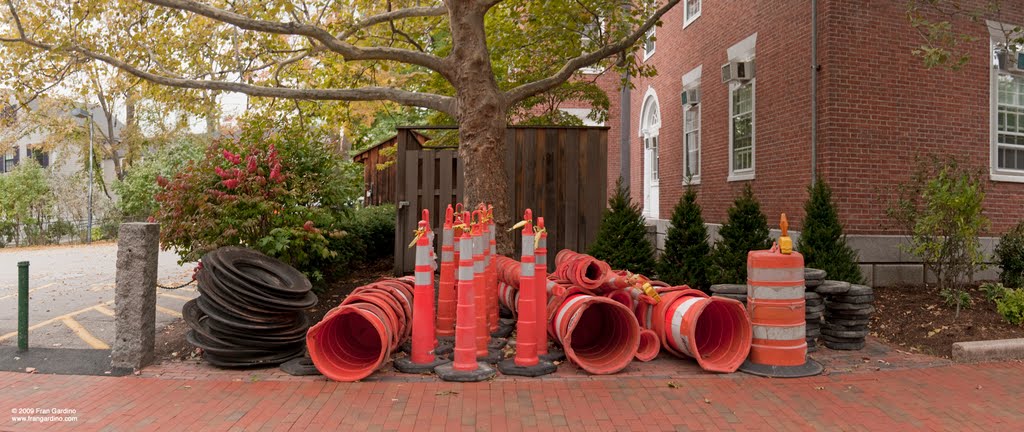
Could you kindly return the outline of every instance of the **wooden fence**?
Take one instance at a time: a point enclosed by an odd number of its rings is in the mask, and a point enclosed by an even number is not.
[[[595,237],[607,200],[607,127],[527,127],[511,126],[506,133],[506,159],[505,174],[510,181],[509,202],[515,215],[521,215],[528,206],[536,217],[544,217],[548,231],[549,265],[553,267],[556,252],[564,247],[584,252]],[[463,199],[463,167],[455,148],[425,145],[415,138],[418,130],[429,135],[431,130],[439,131],[444,128],[401,127],[398,134],[396,194],[398,202],[396,233],[395,274],[408,274],[414,270],[414,251],[407,248],[423,208],[430,209],[431,225],[438,233],[435,246],[440,248],[440,231],[447,206]],[[518,255],[519,242],[515,241]]]

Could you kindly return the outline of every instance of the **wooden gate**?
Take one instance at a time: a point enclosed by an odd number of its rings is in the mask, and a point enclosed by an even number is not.
[[[595,237],[607,200],[607,127],[542,127],[510,126],[506,133],[505,174],[510,181],[509,201],[514,221],[528,206],[536,217],[544,217],[549,234],[549,265],[553,267],[556,251],[566,248],[584,252]],[[422,143],[415,139],[416,131],[428,134],[450,128],[430,127],[400,127],[398,133],[397,166],[397,208],[395,273],[399,275],[414,272],[414,251],[407,248],[423,208],[430,209],[430,225],[440,234],[446,205],[461,201],[463,197],[463,167],[454,147],[432,147],[431,142]],[[439,248],[441,240],[439,234],[434,244]]]

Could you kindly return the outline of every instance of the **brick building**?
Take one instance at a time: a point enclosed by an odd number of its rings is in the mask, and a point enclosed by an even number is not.
[[[971,59],[960,71],[925,67],[922,59],[911,53],[924,42],[907,18],[907,2],[894,0],[817,0],[816,17],[812,19],[812,1],[768,0],[749,2],[685,0],[665,16],[641,55],[659,71],[654,78],[634,79],[629,104],[630,188],[662,240],[672,209],[689,181],[699,192],[699,200],[712,231],[726,219],[726,210],[742,187],[749,182],[772,223],[784,211],[796,231],[802,226],[803,206],[814,170],[832,186],[839,213],[853,246],[858,249],[868,282],[880,285],[903,281],[921,281],[925,275],[919,262],[898,249],[904,238],[885,214],[896,183],[909,179],[917,156],[947,155],[989,174],[985,207],[993,226],[983,243],[990,252],[996,237],[1024,218],[1024,72],[995,60],[994,49],[1014,26],[1024,25],[1024,0],[1003,0],[999,18],[954,21],[955,28],[977,38],[963,45]],[[601,77],[612,101],[609,123],[609,185],[620,173],[621,100],[616,77]],[[723,65],[731,62],[732,77],[753,77],[723,82]],[[816,33],[816,61],[812,56],[812,33]],[[682,101],[683,90],[691,90],[688,103]]]

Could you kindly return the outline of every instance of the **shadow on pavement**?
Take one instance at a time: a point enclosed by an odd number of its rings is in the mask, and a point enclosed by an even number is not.
[[[16,347],[0,347],[0,371],[17,372],[25,373],[27,368],[35,368],[35,373],[42,374],[76,375],[113,376],[124,376],[132,373],[132,370],[114,370],[111,366],[111,351],[96,349],[40,348],[31,348],[27,351],[19,352]]]

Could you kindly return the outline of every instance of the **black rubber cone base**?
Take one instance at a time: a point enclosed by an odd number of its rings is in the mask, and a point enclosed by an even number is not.
[[[288,361],[280,365],[280,370],[293,376],[301,376],[322,375],[315,366],[310,357],[300,357]]]
[[[503,348],[508,345],[507,339],[501,338],[492,337],[489,341],[488,346],[489,349],[497,349],[499,350]]]
[[[799,366],[775,366],[755,364],[747,360],[739,367],[739,371],[758,376],[774,378],[795,378],[813,376],[821,374],[825,368],[822,365],[813,359],[807,358],[804,364]]]
[[[438,345],[435,349],[433,353],[437,356],[450,357],[454,351],[454,341],[447,341],[440,339]]]
[[[428,363],[414,363],[411,359],[411,357],[405,357],[394,360],[394,367],[401,372],[411,374],[429,374],[433,372],[436,367],[451,362],[451,360],[435,356],[435,361]]]
[[[486,380],[492,378],[496,375],[496,370],[491,366],[482,362],[478,362],[478,366],[476,370],[470,371],[460,371],[454,369],[454,363],[448,363],[435,367],[434,371],[438,377],[445,381],[462,382],[477,382]]]
[[[407,341],[399,346],[399,351],[407,354],[411,354],[412,345],[411,341]],[[435,348],[435,354],[438,354],[438,350],[442,349],[446,344],[445,340],[437,337]],[[446,343],[449,345],[448,350],[450,353],[451,348],[454,344],[454,339],[452,339],[450,343]]]
[[[512,333],[515,328],[515,324],[514,320],[511,324],[506,324],[506,319],[502,319],[500,323],[497,331],[491,333],[492,338],[506,338]]]
[[[555,362],[553,361],[564,361],[566,358],[565,352],[560,349],[552,346],[548,348],[547,354],[539,355],[540,360]]]
[[[455,340],[455,336],[438,336],[437,338],[439,342],[439,343],[443,344],[454,345]]]
[[[515,364],[514,358],[509,358],[498,363],[497,367],[502,374],[509,375],[532,377],[537,377],[553,373],[557,370],[557,366],[553,362],[541,360],[536,365],[530,366],[520,366]]]
[[[476,359],[480,362],[491,364],[495,364],[504,359],[504,355],[500,349],[488,349],[488,354],[485,356],[479,357]]]

